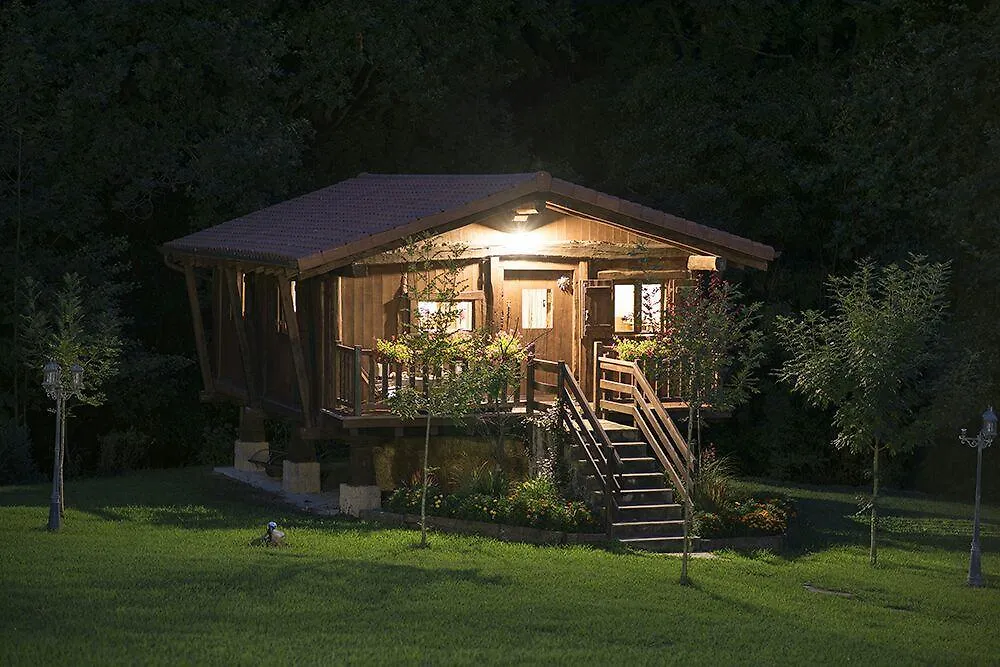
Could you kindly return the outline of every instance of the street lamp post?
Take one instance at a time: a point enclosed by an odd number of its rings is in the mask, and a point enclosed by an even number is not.
[[[967,437],[965,428],[961,429],[960,442],[966,445],[977,449],[977,462],[975,500],[974,517],[969,569],[967,582],[969,586],[978,587],[983,587],[985,583],[981,572],[980,527],[979,517],[980,503],[982,455],[983,450],[991,445],[997,433],[997,416],[991,406],[982,414],[982,427],[976,437]]]
[[[53,477],[53,481],[47,530],[54,531],[60,530],[62,523],[63,460],[65,449],[65,422],[66,400],[79,395],[82,389],[83,368],[74,362],[69,370],[70,377],[68,383],[63,381],[63,369],[57,362],[50,360],[43,368],[43,387],[48,397],[56,402],[56,420]]]

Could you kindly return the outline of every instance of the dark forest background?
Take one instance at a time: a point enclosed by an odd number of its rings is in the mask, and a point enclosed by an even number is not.
[[[510,0],[319,2],[287,0],[191,1],[56,0],[0,4],[0,473],[9,483],[51,466],[53,417],[40,387],[41,372],[23,365],[25,342],[18,332],[25,276],[56,289],[65,270],[85,277],[91,303],[111,304],[126,319],[123,364],[102,408],[77,408],[69,426],[69,471],[78,474],[202,462],[231,446],[235,407],[202,405],[183,280],[164,266],[156,247],[168,240],[363,172],[498,172],[546,169],[558,176],[768,243],[783,253],[770,271],[734,274],[753,298],[765,301],[768,330],[774,315],[825,306],[823,279],[851,271],[857,259],[900,260],[913,251],[952,262],[952,313],[948,335],[956,362],[974,353],[978,373],[944,387],[924,414],[936,445],[897,459],[891,470],[895,485],[971,495],[972,453],[955,439],[959,426],[973,427],[998,388],[1000,252],[1000,3],[952,0],[657,0],[629,2]],[[808,409],[767,373],[759,396],[707,435],[748,474],[816,482],[860,483],[866,462],[830,448],[829,415]],[[997,457],[987,452],[987,486],[1000,478]],[[781,361],[772,347],[771,368]]]

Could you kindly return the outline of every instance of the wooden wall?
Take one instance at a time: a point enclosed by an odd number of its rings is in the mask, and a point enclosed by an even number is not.
[[[492,267],[494,277],[505,277],[512,294],[495,304],[498,313],[521,302],[512,291],[534,278],[553,280],[561,274],[573,277],[572,306],[567,313],[562,306],[549,337],[566,342],[551,351],[571,364],[578,376],[587,381],[594,339],[583,337],[582,281],[592,279],[604,270],[683,270],[688,252],[663,246],[665,239],[656,239],[611,225],[547,210],[523,227],[531,242],[544,245],[578,242],[573,258],[532,253],[522,239],[513,239],[509,214],[439,235],[442,241],[461,242],[479,250],[479,257],[463,260],[460,279],[465,290],[479,292],[479,299],[491,302],[491,261],[499,260],[501,268]],[[403,264],[378,263],[377,259],[363,268],[366,274],[357,277],[328,274],[296,283],[297,314],[313,412],[331,405],[331,380],[336,344],[373,349],[376,339],[401,333],[401,323],[408,319],[409,299],[401,298]],[[265,406],[291,413],[300,409],[301,403],[288,330],[278,324],[278,279],[270,274],[248,273],[245,324],[252,360],[255,389]],[[221,268],[214,271],[212,340],[208,343],[214,377],[220,381],[218,389],[235,396],[247,390],[235,322],[231,314],[240,315],[239,303],[232,308]],[[659,244],[660,256],[636,258],[621,255],[622,249],[643,247]],[[606,257],[598,249],[592,257],[578,256],[587,243],[617,250],[619,257]],[[483,305],[477,305],[475,326],[486,325]],[[492,291],[497,299],[503,293],[503,284]],[[513,324],[519,322],[520,312],[511,312]],[[412,285],[418,278],[411,274],[407,279]]]

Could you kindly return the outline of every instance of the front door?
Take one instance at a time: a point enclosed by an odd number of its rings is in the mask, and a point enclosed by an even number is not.
[[[572,286],[573,270],[505,270],[504,295],[510,307],[510,326],[521,329],[525,345],[534,342],[536,357],[553,361],[564,361],[572,365],[575,321],[573,310],[573,294],[562,290],[559,285],[564,276]]]

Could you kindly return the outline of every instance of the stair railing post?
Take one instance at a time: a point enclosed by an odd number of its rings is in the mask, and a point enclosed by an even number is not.
[[[614,539],[614,522],[615,518],[614,505],[614,487],[617,464],[616,463],[616,457],[613,445],[609,444],[606,462],[607,479],[605,485],[605,500],[607,524],[607,534],[610,539]]]
[[[534,390],[535,374],[534,351],[529,350],[526,360],[526,386],[525,390],[526,412],[527,415],[532,415],[534,410]]]
[[[361,416],[362,412],[362,347],[359,345],[354,345],[354,362],[353,366],[354,382],[353,394],[354,412],[355,416]]]
[[[601,341],[595,341],[593,348],[593,383],[592,392],[594,411],[598,418],[603,417],[600,403],[602,394],[600,385],[602,372],[600,364],[601,348]]]
[[[566,401],[571,400],[566,391],[565,382],[566,367],[564,362],[560,360],[558,363],[558,371],[557,390],[556,401],[557,405],[566,393]],[[564,415],[563,410],[559,410],[558,417],[557,428],[561,430],[564,426]]]

